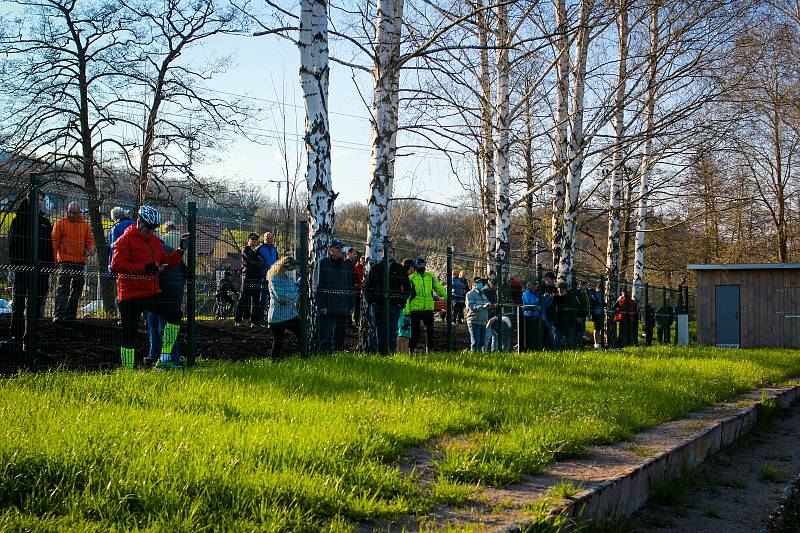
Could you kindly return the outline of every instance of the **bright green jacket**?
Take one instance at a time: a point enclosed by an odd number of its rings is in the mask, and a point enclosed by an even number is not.
[[[413,296],[406,304],[404,312],[407,314],[414,311],[434,311],[434,306],[433,291],[435,290],[442,299],[447,300],[447,295],[446,290],[429,271],[421,275],[415,271],[409,278],[413,289]]]

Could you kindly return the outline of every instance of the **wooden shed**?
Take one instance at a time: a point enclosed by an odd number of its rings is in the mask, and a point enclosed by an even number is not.
[[[697,324],[697,339],[700,344],[746,348],[761,347],[777,347],[800,348],[800,263],[781,263],[777,264],[691,264],[686,268],[695,271],[697,279],[696,302]]]

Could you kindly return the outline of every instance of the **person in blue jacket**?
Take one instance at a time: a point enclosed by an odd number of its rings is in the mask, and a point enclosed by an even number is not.
[[[110,213],[111,218],[114,223],[108,234],[108,267],[110,273],[110,267],[114,244],[119,237],[121,237],[127,228],[135,223],[135,221],[127,215],[126,211],[121,206],[114,206]]]
[[[278,252],[274,242],[274,238],[271,232],[265,232],[263,235],[263,241],[255,250],[261,257],[263,261],[263,265],[260,274],[260,300],[258,305],[254,312],[259,318],[259,324],[264,324],[264,311],[269,308],[270,302],[270,297],[269,282],[267,278],[267,274],[270,269],[278,260]]]
[[[522,351],[541,350],[544,329],[541,322],[542,310],[541,302],[538,293],[538,284],[534,279],[527,283],[526,289],[522,295],[523,323],[523,333],[522,338],[523,342]]]

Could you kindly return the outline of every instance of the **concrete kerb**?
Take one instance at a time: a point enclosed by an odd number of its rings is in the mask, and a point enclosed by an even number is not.
[[[627,516],[644,506],[656,488],[665,482],[679,478],[702,463],[706,458],[733,443],[749,431],[757,423],[762,401],[749,405],[736,414],[715,423],[704,430],[670,449],[647,459],[627,473],[601,482],[588,489],[578,492],[570,498],[556,503],[550,510],[550,516],[565,518],[568,527],[590,522],[601,524],[618,517]],[[800,395],[800,384],[784,389],[766,389],[764,394],[767,399],[775,401],[778,406],[787,408],[794,404]],[[534,523],[532,519],[505,526],[496,530],[497,533],[514,533],[527,531]]]

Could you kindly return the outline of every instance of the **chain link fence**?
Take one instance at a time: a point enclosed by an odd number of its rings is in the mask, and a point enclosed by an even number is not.
[[[309,264],[308,223],[278,209],[260,216],[189,202],[183,206],[154,203],[163,221],[155,230],[165,252],[163,256],[146,256],[157,252],[137,233],[134,198],[91,198],[66,185],[40,184],[34,176],[29,187],[8,192],[11,200],[0,209],[0,327],[4,362],[13,367],[113,368],[120,365],[122,344],[132,344],[136,365],[162,361],[167,348],[171,360],[194,364],[197,358],[243,359],[338,351],[392,352],[397,351],[530,350],[677,342],[677,316],[686,315],[694,323],[694,303],[687,287],[674,288],[642,286],[638,295],[624,297],[631,285],[622,279],[607,288],[602,273],[575,271],[559,294],[558,282],[545,267],[510,261],[494,261],[445,246],[425,248],[399,238],[385,241],[376,256],[392,258],[372,265],[365,258],[367,246],[364,236],[337,234],[338,246],[330,249],[331,256]],[[147,283],[158,283],[158,306],[129,304],[149,290]],[[179,324],[178,335],[165,341],[173,332],[166,317]],[[150,262],[159,268],[158,277],[145,270]],[[30,198],[38,198],[39,210],[30,210]],[[186,249],[182,257],[174,257],[176,249]]]

